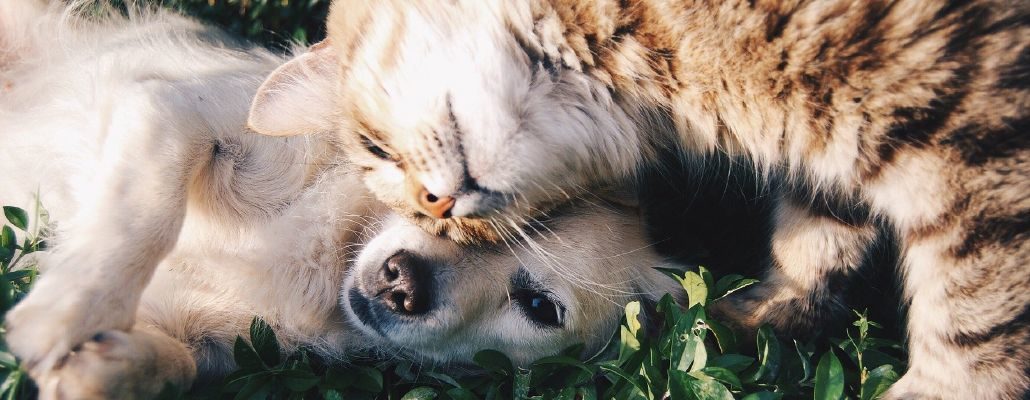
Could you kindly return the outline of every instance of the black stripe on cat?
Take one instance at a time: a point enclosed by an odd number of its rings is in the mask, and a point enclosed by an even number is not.
[[[966,235],[962,243],[952,250],[952,254],[958,258],[964,258],[971,255],[978,255],[980,250],[986,245],[995,244],[1005,247],[1026,239],[1030,234],[1030,211],[1021,211],[1014,215],[986,215],[982,212],[971,220],[973,225],[966,230]]]
[[[1020,313],[1007,321],[1003,321],[993,326],[988,329],[976,332],[959,332],[951,335],[950,341],[959,346],[967,348],[980,346],[996,339],[1003,338],[1030,329],[1030,305],[1026,305]],[[1011,346],[1018,346],[1014,342]]]
[[[941,141],[942,145],[954,147],[959,153],[963,161],[969,166],[980,166],[992,160],[1006,158],[1016,155],[1018,152],[1030,149],[1030,118],[1022,117],[1020,118],[1002,118],[1002,126],[992,129],[985,129],[981,125],[973,123],[958,128],[951,132],[949,136]]]

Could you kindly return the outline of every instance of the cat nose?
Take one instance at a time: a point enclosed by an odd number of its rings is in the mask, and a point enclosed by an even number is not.
[[[388,258],[383,264],[373,284],[377,299],[387,308],[397,314],[409,316],[423,315],[430,309],[432,278],[430,270],[430,263],[426,260],[407,252],[402,251]]]
[[[451,210],[455,203],[455,198],[448,196],[437,196],[422,187],[417,195],[418,204],[430,215],[437,218],[443,219],[451,217]]]

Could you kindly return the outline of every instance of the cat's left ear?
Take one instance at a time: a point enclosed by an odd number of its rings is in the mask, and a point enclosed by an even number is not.
[[[261,134],[276,136],[289,136],[333,129],[332,116],[334,112],[334,96],[341,69],[330,40],[325,40],[310,47],[308,51],[298,56],[276,69],[259,88],[252,102],[248,119],[249,128]]]

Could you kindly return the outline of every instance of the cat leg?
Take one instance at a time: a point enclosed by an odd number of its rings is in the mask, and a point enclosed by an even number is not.
[[[846,221],[784,195],[776,202],[771,248],[770,265],[759,284],[714,303],[712,309],[716,316],[730,323],[751,338],[754,331],[763,324],[770,324],[778,333],[811,336],[817,335],[824,322],[847,311],[843,299],[845,288],[853,272],[862,263],[871,244],[878,235],[874,225],[859,218]]]
[[[139,299],[157,264],[174,247],[185,215],[187,183],[210,152],[211,140],[194,133],[207,131],[188,127],[192,114],[173,101],[158,102],[154,93],[162,91],[161,81],[147,81],[125,89],[120,103],[110,110],[103,134],[103,154],[90,183],[77,182],[82,198],[75,216],[60,222],[57,243],[33,291],[6,316],[7,342],[12,352],[22,360],[30,371],[47,371],[73,348],[84,343],[99,332],[131,329]]]
[[[1008,400],[1025,399],[1030,393],[1030,291],[1030,242],[1025,239],[1026,213],[1022,215],[1023,231],[1005,242],[1006,231],[1016,226],[1020,217],[995,219],[976,217],[960,222],[947,217],[927,230],[911,230],[905,234],[905,295],[910,300],[908,329],[909,369],[887,393],[883,399],[986,399]],[[978,227],[971,230],[959,230],[960,226]]]
[[[196,375],[196,366],[192,353],[186,345],[157,329],[139,326],[127,332],[114,330],[101,332],[69,353],[52,369],[35,377],[40,390],[40,399],[136,399],[153,398],[169,385],[184,391],[188,389]]]

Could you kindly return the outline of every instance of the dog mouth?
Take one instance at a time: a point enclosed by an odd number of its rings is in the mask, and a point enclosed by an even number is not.
[[[386,332],[384,328],[384,323],[373,309],[373,304],[368,298],[364,296],[358,288],[354,287],[348,290],[346,295],[347,299],[344,307],[355,322],[362,326],[372,330],[380,337],[387,338]]]

